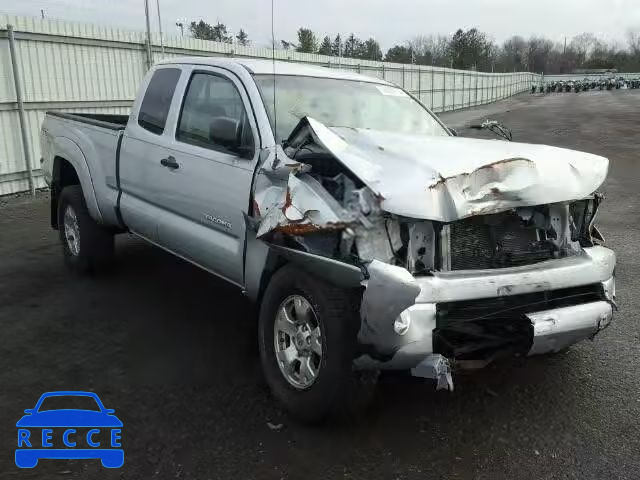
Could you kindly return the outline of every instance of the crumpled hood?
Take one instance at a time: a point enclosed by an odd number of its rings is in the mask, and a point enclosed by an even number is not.
[[[422,136],[343,127],[328,127],[311,118],[307,118],[316,141],[321,144],[380,197],[382,210],[408,217],[448,222],[474,215],[496,213],[517,207],[552,203],[583,198],[594,192],[605,180],[608,169],[608,159],[595,155],[551,146],[444,136]]]

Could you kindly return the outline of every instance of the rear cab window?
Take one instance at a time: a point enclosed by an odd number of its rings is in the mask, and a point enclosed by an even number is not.
[[[176,68],[160,68],[154,73],[147,87],[138,115],[138,124],[143,128],[155,134],[160,135],[164,132],[167,118],[177,83],[180,77],[181,70]]]

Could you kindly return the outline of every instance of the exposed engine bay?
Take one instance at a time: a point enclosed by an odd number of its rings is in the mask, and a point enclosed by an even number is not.
[[[592,224],[602,195],[595,194],[573,201],[511,208],[497,213],[480,214],[449,222],[416,219],[387,212],[382,208],[385,198],[371,189],[310,134],[303,136],[294,131],[293,140],[286,144],[281,157],[269,168],[264,168],[256,180],[253,217],[259,224],[257,231],[258,238],[358,265],[376,260],[405,268],[414,275],[427,274],[432,271],[502,268],[523,265],[579,254],[582,246],[592,246],[595,240],[602,240]]]
[[[483,151],[476,150],[478,140],[445,138],[419,140],[363,130],[328,127],[304,117],[286,142],[265,161],[255,177],[251,220],[257,237],[264,242],[351,265],[363,271],[362,329],[359,338],[364,354],[377,365],[389,362],[408,340],[383,342],[380,336],[400,336],[402,314],[415,303],[421,289],[413,286],[416,278],[459,272],[478,272],[525,266],[585,255],[584,249],[604,241],[593,222],[602,196],[594,192],[606,176],[608,161],[602,157],[550,147],[522,145],[520,149],[502,141],[482,141]],[[544,284],[522,296],[498,289],[493,299],[433,303],[433,324],[427,338],[434,352],[454,360],[489,360],[505,353],[526,355],[532,344],[532,322],[526,315],[529,306],[573,305],[565,297],[584,302],[606,298],[599,282],[584,287],[548,292]],[[367,294],[377,272],[381,272],[378,293],[384,288],[391,295],[384,306],[384,315],[378,314]],[[440,357],[427,364],[435,372],[443,370]],[[452,157],[472,154],[476,158],[462,169],[463,160]],[[405,161],[409,148],[422,148],[411,153],[418,160]],[[462,149],[454,149],[453,142],[461,142]]]

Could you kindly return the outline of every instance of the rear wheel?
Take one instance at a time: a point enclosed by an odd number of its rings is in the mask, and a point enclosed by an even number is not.
[[[377,378],[377,372],[358,372],[353,370],[353,361],[356,350],[356,338],[360,323],[356,305],[357,293],[348,290],[339,289],[313,277],[291,265],[287,265],[274,274],[265,292],[260,310],[259,327],[259,344],[262,366],[268,384],[273,394],[291,415],[305,422],[317,422],[329,416],[349,417],[363,410],[372,398]]]
[[[74,185],[63,188],[58,203],[58,226],[65,262],[71,270],[80,273],[87,273],[105,267],[110,263],[114,255],[114,237],[113,232],[97,224],[89,214],[80,185]]]

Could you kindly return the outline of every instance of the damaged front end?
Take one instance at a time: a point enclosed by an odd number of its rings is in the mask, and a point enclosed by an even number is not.
[[[409,369],[414,375],[436,379],[438,388],[453,388],[449,365],[476,366],[506,355],[523,355],[556,351],[598,332],[609,323],[612,313],[614,253],[598,245],[604,240],[593,224],[601,196],[592,192],[605,180],[607,160],[591,155],[592,164],[585,166],[573,158],[557,164],[556,176],[566,172],[563,190],[555,177],[545,189],[545,178],[555,160],[549,156],[570,151],[533,148],[532,153],[547,155],[534,161],[526,152],[498,150],[507,158],[489,157],[496,142],[482,141],[484,149],[464,170],[452,143],[466,139],[419,139],[348,128],[330,128],[304,117],[281,149],[280,145],[259,167],[253,186],[252,210],[248,221],[258,239],[279,252],[313,267],[331,282],[363,289],[360,311],[359,353],[353,364],[358,368]],[[436,166],[427,165],[423,157],[448,152],[457,167],[438,168],[438,161],[445,165],[448,157],[432,159]],[[422,148],[421,153],[406,149]]]

